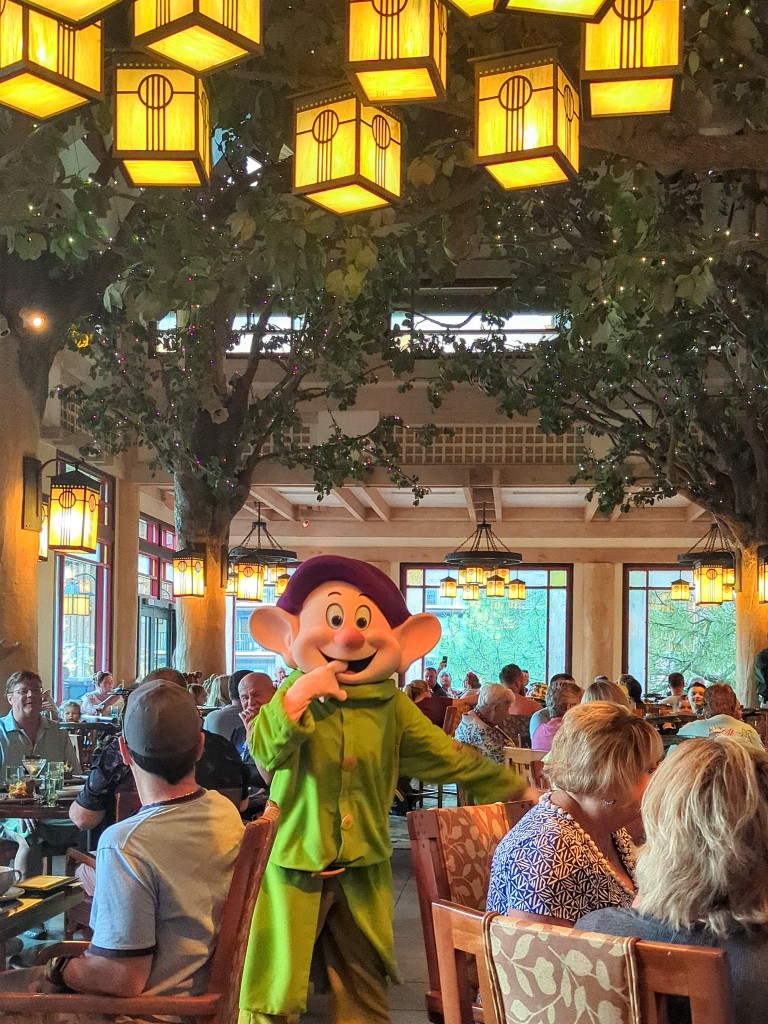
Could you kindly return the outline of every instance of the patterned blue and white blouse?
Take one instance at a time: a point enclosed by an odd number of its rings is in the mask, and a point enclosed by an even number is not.
[[[607,860],[591,838],[569,813],[551,803],[547,793],[539,801],[502,840],[494,854],[486,909],[504,914],[517,911],[556,917],[572,924],[587,912],[609,907],[630,907],[635,895],[623,885]],[[614,844],[628,874],[634,882],[635,848],[627,832],[622,829],[613,834]]]

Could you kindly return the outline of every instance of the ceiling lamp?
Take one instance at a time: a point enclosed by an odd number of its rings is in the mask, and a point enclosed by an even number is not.
[[[464,586],[462,590],[462,596],[464,601],[469,602],[479,600],[479,586],[476,584],[469,584],[471,585]]]
[[[103,56],[101,23],[97,23],[79,28],[12,0],[0,0],[0,105],[6,106],[37,119],[45,119],[103,97]]]
[[[682,0],[615,0],[598,24],[583,26],[580,78],[584,89],[584,102],[588,116],[597,117],[669,113],[671,109],[675,77],[682,75]]]
[[[486,518],[485,504],[482,513],[482,520],[472,535],[455,551],[448,553],[444,558],[444,563],[453,568],[459,568],[459,584],[467,586],[484,583],[486,571],[507,568],[520,564],[523,556],[512,551],[495,536]],[[463,581],[462,571],[465,575]]]
[[[457,597],[458,589],[456,578],[448,575],[440,581],[440,597],[443,598],[452,600]]]
[[[394,103],[446,99],[447,43],[447,11],[441,0],[349,0],[348,47],[348,69],[369,103]]]
[[[681,577],[671,582],[670,586],[669,601],[685,602],[689,601],[691,588],[688,581]]]
[[[557,51],[549,49],[519,52],[475,61],[477,107],[476,124],[476,161],[484,166],[503,188],[510,190],[560,183],[575,177],[579,168],[579,94],[558,62]]]
[[[729,583],[732,595],[735,584],[735,555],[727,544],[717,522],[713,522],[706,535],[684,554],[678,555],[677,562],[682,565],[693,567],[693,578],[696,604],[701,605],[721,605],[726,598],[726,579],[733,582]]]
[[[487,598],[503,598],[505,593],[505,583],[503,577],[495,573],[487,578],[485,582],[485,590]]]
[[[397,119],[381,111],[365,105],[347,89],[314,94],[297,102],[295,112],[294,194],[301,195],[329,211],[339,214],[355,213],[383,206],[399,198],[402,192],[401,171],[401,124]]]
[[[54,475],[50,482],[49,516],[48,523],[48,547],[55,550],[96,553],[100,500],[100,483],[76,469],[71,471]]]
[[[204,546],[196,546],[177,550],[173,556],[173,592],[174,598],[185,597],[202,597],[205,593],[205,558],[206,554]]]
[[[261,50],[261,0],[135,0],[133,7],[134,21],[134,44],[139,48],[152,51],[194,72],[204,73],[231,63]]]
[[[236,579],[235,588],[236,596],[242,600],[262,601],[265,577],[268,572],[277,585],[275,574],[287,575],[287,563],[296,561],[296,552],[280,549],[268,529],[265,521],[261,520],[261,503],[257,507],[257,519],[241,545],[233,549],[229,554],[230,565]],[[255,533],[255,546],[249,546],[249,542]]]
[[[290,580],[290,574],[286,571],[278,576],[275,582],[275,593],[276,597],[280,597],[285,593],[288,583]]]
[[[62,602],[62,611],[64,616],[71,616],[86,617],[90,615],[91,607],[90,597],[88,593],[82,593],[75,580],[64,582],[64,588]]]
[[[94,18],[110,7],[114,6],[121,0],[27,0],[29,6],[40,10],[73,25],[82,25],[94,20]]]
[[[153,66],[145,62],[139,65],[117,67],[115,80],[114,157],[119,160],[131,184],[136,187],[153,186],[195,187],[204,183],[209,178],[211,153],[208,97],[202,81],[198,76],[176,68]]]
[[[509,582],[507,594],[509,601],[524,601],[526,598],[527,589],[526,584],[521,578],[516,578]]]
[[[760,545],[757,550],[758,599],[759,603],[763,604],[768,603],[768,545]]]
[[[38,561],[47,561],[49,556],[49,498],[44,495],[41,505],[41,510],[42,520],[38,543]]]

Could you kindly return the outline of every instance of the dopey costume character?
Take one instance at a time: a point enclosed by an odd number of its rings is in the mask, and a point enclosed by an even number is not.
[[[256,908],[246,958],[240,1000],[240,1024],[295,1020],[306,1007],[311,964],[327,973],[336,1024],[389,1024],[386,977],[397,978],[392,925],[392,879],[388,816],[399,775],[414,776],[433,782],[461,781],[482,802],[519,796],[525,787],[519,777],[456,742],[429,721],[390,678],[435,647],[440,637],[439,619],[430,614],[410,615],[400,591],[383,572],[365,563],[337,556],[318,556],[299,566],[276,606],[254,611],[250,631],[261,645],[280,654],[293,671],[255,720],[248,742],[256,763],[274,773],[270,793],[281,809],[281,822]]]

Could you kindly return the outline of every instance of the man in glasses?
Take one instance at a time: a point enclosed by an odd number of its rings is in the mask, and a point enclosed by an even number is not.
[[[10,713],[0,719],[0,764],[7,769],[22,767],[24,757],[38,757],[68,763],[79,772],[79,757],[66,731],[60,729],[58,724],[43,715],[43,689],[41,677],[31,670],[23,670],[10,676],[6,685],[6,695],[11,707]],[[0,837],[15,840],[19,845],[14,865],[24,878],[42,872],[41,842],[47,839],[58,845],[68,841],[69,836],[62,831],[62,825],[71,826],[68,821],[61,822],[55,821],[40,822],[20,818],[5,820]],[[73,828],[72,837],[76,840],[77,832]]]

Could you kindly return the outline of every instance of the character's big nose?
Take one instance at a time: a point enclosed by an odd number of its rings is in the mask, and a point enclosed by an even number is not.
[[[360,648],[365,642],[365,638],[361,631],[351,626],[344,627],[334,634],[334,641],[341,646],[348,649]]]

